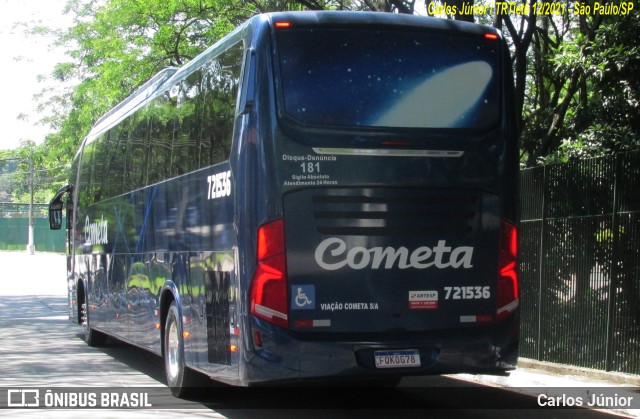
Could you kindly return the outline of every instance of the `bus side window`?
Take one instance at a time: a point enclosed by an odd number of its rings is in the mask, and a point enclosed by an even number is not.
[[[253,49],[247,49],[242,76],[242,86],[238,110],[238,114],[243,114],[249,111],[249,110],[253,105],[255,98],[255,53]]]
[[[201,113],[202,119],[202,132],[209,136],[207,144],[211,144],[208,150],[204,150],[201,160],[201,167],[218,163],[228,160],[231,148],[238,90],[244,51],[243,45],[241,42],[234,45],[203,67],[202,84],[203,100],[199,102],[203,108]]]

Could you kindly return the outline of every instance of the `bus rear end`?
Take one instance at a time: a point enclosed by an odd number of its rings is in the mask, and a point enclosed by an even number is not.
[[[256,355],[247,366],[248,381],[351,377],[360,378],[468,372],[500,372],[515,368],[518,346],[517,199],[517,148],[510,97],[510,70],[501,36],[491,28],[427,19],[376,14],[328,14],[277,14],[272,17],[273,86],[277,125],[260,139],[272,144],[265,155],[273,169],[270,196],[276,196],[272,214],[258,228],[256,238],[256,263],[250,286],[251,342]]]

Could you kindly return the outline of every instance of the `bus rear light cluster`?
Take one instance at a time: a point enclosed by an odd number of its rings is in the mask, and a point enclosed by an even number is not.
[[[251,286],[250,297],[250,313],[271,323],[283,327],[288,328],[288,302],[285,245],[284,234],[284,221],[280,219],[261,226],[258,231],[257,248],[257,258],[258,262]]]
[[[499,274],[497,290],[497,321],[506,318],[514,312],[519,307],[519,281],[517,267],[518,244],[516,227],[508,222],[501,220],[500,230],[499,269]]]

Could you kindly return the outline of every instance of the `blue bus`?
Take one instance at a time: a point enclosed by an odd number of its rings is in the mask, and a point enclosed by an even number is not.
[[[50,202],[51,228],[61,228],[64,210],[67,214],[69,318],[83,327],[87,344],[100,346],[108,335],[154,353],[164,358],[167,383],[175,396],[183,396],[202,374],[222,383],[243,386],[304,382],[344,381],[392,386],[405,376],[456,373],[501,374],[516,367],[519,337],[519,310],[517,229],[518,150],[509,53],[500,32],[491,27],[417,16],[360,12],[285,12],[254,16],[181,68],[166,68],[98,120],[74,157],[71,180]]]

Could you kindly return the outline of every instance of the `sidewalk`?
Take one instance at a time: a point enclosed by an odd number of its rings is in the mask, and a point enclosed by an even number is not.
[[[518,368],[506,376],[498,376],[463,374],[453,375],[451,377],[475,383],[504,388],[510,388],[516,392],[538,396],[544,391],[547,395],[560,396],[564,395],[581,397],[586,400],[604,388],[613,387],[611,393],[624,397],[632,397],[636,406],[640,403],[640,375],[632,375],[613,372],[607,372],[584,368],[520,358],[518,362]],[[627,417],[640,417],[640,409],[610,408],[599,410],[609,413]]]

